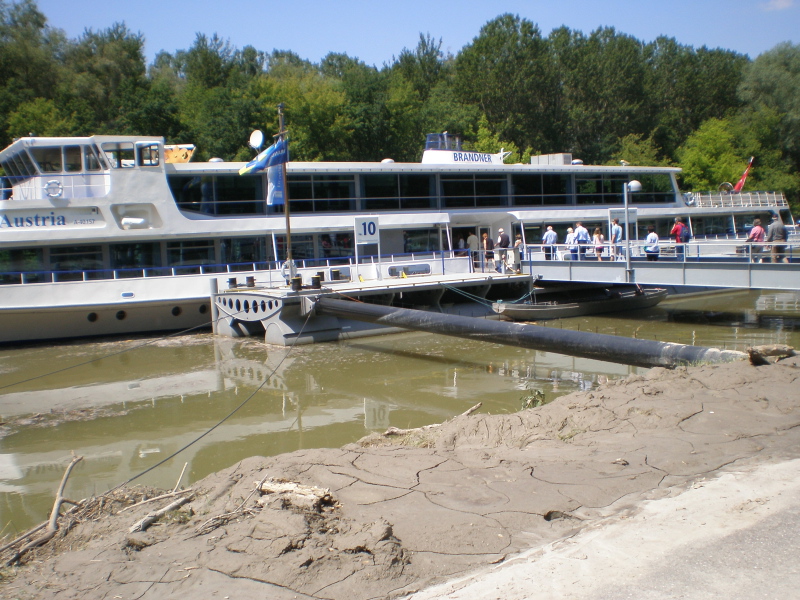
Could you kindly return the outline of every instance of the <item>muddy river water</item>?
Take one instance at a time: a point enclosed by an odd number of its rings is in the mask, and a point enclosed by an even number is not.
[[[288,349],[264,345],[258,338],[228,339],[204,333],[169,337],[103,340],[0,348],[0,506],[0,537],[11,536],[47,519],[55,492],[73,453],[84,458],[70,476],[65,496],[76,500],[105,491],[127,481],[167,488],[189,484],[251,455],[269,456],[306,448],[337,447],[389,426],[408,428],[443,421],[482,402],[481,412],[508,413],[519,411],[526,399],[550,399],[642,370],[635,367],[422,333],[409,333]],[[754,345],[780,343],[800,347],[800,296],[792,293],[745,292],[682,300],[671,299],[654,309],[628,315],[577,318],[550,322],[546,326],[738,350]]]

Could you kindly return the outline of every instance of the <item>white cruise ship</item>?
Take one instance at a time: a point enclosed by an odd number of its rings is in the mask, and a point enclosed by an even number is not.
[[[88,137],[18,139],[0,153],[4,173],[0,211],[0,343],[156,331],[177,331],[210,324],[210,290],[224,287],[231,278],[257,278],[285,286],[286,221],[282,206],[266,205],[267,173],[238,175],[245,163],[221,161],[191,162],[193,146],[168,146],[158,137],[97,135]],[[567,228],[579,220],[591,230],[600,226],[607,235],[610,219],[623,208],[623,184],[634,179],[642,183],[642,192],[629,195],[631,240],[650,223],[666,238],[676,215],[690,223],[695,238],[744,235],[754,218],[780,211],[786,224],[793,222],[783,195],[768,193],[681,196],[676,183],[677,168],[583,165],[568,154],[537,156],[528,164],[504,164],[505,153],[491,154],[464,151],[456,135],[430,134],[421,163],[375,162],[352,163],[288,162],[287,189],[290,200],[292,253],[301,273],[349,266],[357,255],[388,260],[411,256],[434,261],[463,254],[461,242],[471,233],[495,237],[499,228],[531,245],[539,245],[546,225],[552,225],[563,241]],[[354,247],[354,221],[363,216],[378,217],[380,226],[378,243]]]

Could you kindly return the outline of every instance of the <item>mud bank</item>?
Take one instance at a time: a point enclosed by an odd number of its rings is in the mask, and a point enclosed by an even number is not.
[[[395,436],[374,435],[340,449],[300,451],[271,458],[253,457],[192,485],[191,500],[141,532],[130,533],[131,527],[172,498],[120,511],[152,491],[139,490],[103,503],[90,514],[76,514],[46,546],[26,553],[20,566],[3,569],[0,596],[8,598],[226,598],[246,597],[340,599],[396,598],[525,556],[535,563],[538,551],[589,530],[642,513],[647,500],[675,498],[699,482],[719,479],[737,470],[800,459],[800,360],[796,357],[756,368],[746,362],[665,370],[659,368],[587,391],[565,396],[548,405],[510,415],[470,414],[434,427]],[[299,483],[298,493],[260,490],[283,482]]]

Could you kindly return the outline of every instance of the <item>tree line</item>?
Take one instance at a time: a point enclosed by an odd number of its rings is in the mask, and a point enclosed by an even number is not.
[[[0,1],[0,146],[28,134],[50,136],[106,134],[158,135],[172,143],[195,143],[199,159],[251,160],[254,151],[246,144],[252,129],[277,132],[277,103],[284,103],[293,160],[419,161],[425,133],[447,131],[461,135],[469,149],[496,152],[502,147],[513,152],[508,162],[527,161],[531,154],[567,152],[589,164],[677,165],[683,168],[681,184],[684,190],[712,190],[723,182],[737,182],[751,156],[757,157],[745,190],[782,190],[793,204],[800,205],[800,45],[782,43],[754,59],[726,49],[692,48],[666,36],[647,43],[605,26],[587,34],[561,26],[545,36],[534,22],[506,13],[486,23],[473,40],[454,55],[442,52],[442,41],[423,33],[414,49],[405,48],[379,69],[343,53],[330,53],[315,64],[290,51],[236,48],[217,35],[198,34],[189,50],[161,51],[148,66],[144,53],[144,36],[117,22],[101,32],[88,29],[76,40],[49,24],[34,0]]]

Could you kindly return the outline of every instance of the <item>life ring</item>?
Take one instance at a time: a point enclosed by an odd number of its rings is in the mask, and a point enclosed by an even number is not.
[[[56,198],[61,197],[63,191],[63,187],[60,181],[56,180],[49,180],[44,186],[44,190],[47,195],[51,198]]]

